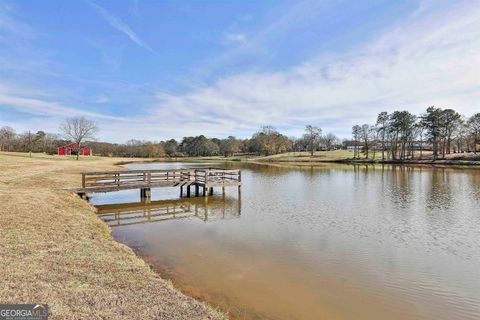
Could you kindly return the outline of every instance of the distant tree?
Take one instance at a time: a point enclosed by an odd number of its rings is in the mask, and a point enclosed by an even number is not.
[[[259,131],[254,134],[250,140],[250,150],[255,153],[260,154],[268,155],[280,153],[285,152],[291,149],[290,142],[288,138],[277,131],[274,127],[270,126],[263,126]]]
[[[145,150],[145,157],[153,158],[162,157],[166,154],[162,145],[158,143],[152,143],[148,142],[143,145],[143,149]]]
[[[307,146],[307,147],[313,157],[314,151],[318,149],[321,141],[321,132],[322,132],[321,128],[309,125],[307,125],[305,129],[305,133],[303,137],[303,138]]]
[[[220,153],[224,155],[225,157],[232,156],[240,150],[241,141],[237,140],[234,136],[230,136],[226,139],[224,139],[220,141]]]
[[[352,135],[354,143],[354,158],[358,158],[359,156],[359,143],[361,135],[361,126],[357,125],[354,125],[352,128]]]
[[[363,151],[365,155],[365,159],[369,157],[370,144],[371,144],[372,131],[370,125],[366,124],[363,124],[360,129],[360,139],[362,140],[363,146]]]
[[[475,154],[477,151],[477,145],[480,141],[480,113],[477,113],[470,117],[468,121],[468,125],[471,131],[473,139],[473,147]]]
[[[308,147],[303,136],[302,137],[293,139],[292,148],[293,151],[296,152],[308,150]]]
[[[441,117],[443,125],[442,129],[443,133],[442,153],[442,157],[445,158],[445,153],[450,154],[452,136],[461,123],[461,115],[453,109],[446,109],[442,111]]]
[[[67,119],[61,124],[60,129],[63,133],[65,137],[75,144],[78,148],[74,149],[76,153],[76,159],[79,159],[79,148],[82,142],[83,142],[87,139],[94,139],[97,132],[98,128],[95,122],[87,119],[83,117],[75,117]]]
[[[376,123],[378,132],[381,140],[382,150],[382,161],[386,160],[385,159],[385,141],[387,133],[388,127],[389,116],[387,112],[381,112],[377,117],[377,121]]]
[[[175,139],[171,139],[166,141],[165,141],[163,145],[166,156],[167,155],[171,157],[175,156],[177,152],[178,147],[178,143]]]
[[[407,111],[396,111],[391,114],[389,121],[389,128],[391,139],[391,151],[392,159],[396,160],[398,158],[402,160],[406,159],[407,153],[407,148],[409,144],[413,137],[414,130],[414,126],[416,121],[416,116]]]
[[[427,108],[427,111],[420,117],[422,126],[424,127],[427,135],[433,146],[433,159],[436,160],[438,159],[438,144],[441,137],[442,121],[442,110],[433,106]]]
[[[1,128],[0,129],[0,151],[11,151],[14,139],[15,139],[16,133],[11,127],[5,126]]]
[[[424,132],[425,130],[421,123],[417,122],[414,126],[414,140],[413,138],[411,143],[412,143],[411,147],[412,153],[412,158],[416,157],[415,156],[415,151],[417,148],[415,145],[415,140],[416,139],[418,139],[419,144],[418,149],[419,149],[420,153],[420,159],[424,158],[423,157],[423,146]]]
[[[331,133],[328,133],[322,137],[322,139],[325,145],[325,148],[328,150],[332,150],[334,146],[338,144],[339,143],[339,139],[338,138],[335,134]]]
[[[215,155],[219,153],[219,146],[214,142],[208,139],[203,135],[193,137],[184,137],[180,145],[181,150],[186,154],[190,156],[196,156],[194,157],[203,156],[208,156]]]
[[[467,120],[462,115],[462,119],[461,119],[459,124],[455,130],[453,135],[455,136],[453,138],[454,142],[454,152],[464,152],[464,151],[469,149],[468,139],[469,133],[469,128]]]

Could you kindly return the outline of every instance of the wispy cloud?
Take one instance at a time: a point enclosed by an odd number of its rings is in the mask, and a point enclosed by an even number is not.
[[[192,131],[199,133],[198,126],[202,122],[202,133],[223,135],[254,130],[261,125],[270,124],[284,128],[290,134],[297,134],[305,124],[311,123],[323,126],[328,130],[347,136],[353,123],[373,122],[378,112],[400,108],[418,113],[431,104],[454,108],[468,115],[478,110],[480,95],[480,8],[472,2],[467,1],[439,11],[435,6],[424,8],[362,46],[344,54],[327,57],[321,56],[285,70],[270,72],[246,72],[222,78],[209,85],[200,86],[184,94],[171,95],[163,93],[158,104],[152,108],[153,117],[157,119],[167,118],[181,120],[185,132]]]
[[[95,98],[94,98],[92,102],[96,104],[105,104],[110,102],[111,100],[107,96],[101,95],[103,96],[99,96]]]
[[[89,2],[90,6],[104,19],[114,28],[126,35],[130,40],[139,46],[151,52],[155,51],[143,41],[131,28],[131,27],[124,22],[118,17],[109,12],[104,8],[97,4],[93,2]]]
[[[88,105],[72,102],[71,90],[66,94],[42,84],[20,85],[24,82],[13,83],[6,78],[0,80],[0,111],[12,109],[32,116],[27,121],[19,120],[11,125],[27,129],[30,123],[40,128],[48,122],[55,131],[63,118],[75,115],[83,115],[98,121],[101,128],[101,139],[120,142],[133,138],[158,140],[172,137],[179,138],[186,135],[205,134],[209,136],[227,136],[231,134],[245,137],[262,125],[270,124],[279,128],[288,135],[300,135],[305,124],[314,124],[345,137],[349,136],[351,124],[373,122],[378,112],[405,109],[418,113],[431,104],[454,108],[467,115],[477,112],[480,98],[480,8],[475,1],[455,2],[446,7],[433,2],[423,2],[420,9],[362,44],[341,53],[324,51],[290,67],[276,67],[270,70],[260,68],[255,71],[228,72],[228,76],[216,76],[210,83],[198,82],[183,91],[174,93],[158,90],[154,84],[136,85],[125,79],[98,78],[75,80],[79,87],[95,87]],[[324,7],[310,7],[302,2],[290,10],[285,10],[288,14],[256,30],[236,26],[227,37],[234,43],[248,42],[248,46],[240,45],[226,47],[228,65],[233,65],[244,51],[268,50],[271,38],[282,38],[282,32],[288,35],[293,33],[289,28],[305,18],[304,10],[309,12],[308,19],[316,19]],[[90,3],[92,7],[113,26],[125,34],[136,44],[148,48],[127,25],[95,3]],[[123,117],[100,113],[98,106],[111,112],[130,115]],[[122,96],[122,106],[113,111],[118,96]],[[94,105],[93,102],[105,102],[106,106]],[[9,123],[0,118],[0,125]],[[103,95],[112,99],[108,104]]]
[[[7,85],[0,83],[0,108],[14,109],[20,112],[27,114],[39,116],[72,117],[70,116],[85,116],[97,119],[120,120],[125,120],[121,117],[107,115],[95,112],[88,111],[81,108],[65,106],[59,102],[45,99],[45,97],[37,97],[29,91],[24,88],[18,89],[12,88]]]
[[[22,39],[26,38],[31,39],[37,37],[37,32],[27,24],[23,23],[19,19],[15,18],[15,8],[5,3],[0,3],[0,39],[2,39],[5,33],[12,34]]]
[[[234,43],[243,45],[247,45],[248,43],[247,39],[245,34],[238,32],[228,32],[224,34],[224,43],[229,44]]]

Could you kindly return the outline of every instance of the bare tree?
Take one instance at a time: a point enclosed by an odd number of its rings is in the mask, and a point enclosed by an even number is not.
[[[363,124],[360,128],[360,139],[362,140],[363,144],[363,151],[365,154],[365,155],[366,160],[369,156],[370,147],[371,141],[372,131],[370,125],[366,124]]]
[[[354,159],[358,157],[359,157],[359,149],[358,151],[359,142],[361,134],[361,126],[357,125],[354,125],[352,128],[352,134],[354,142]]]
[[[310,151],[312,156],[314,155],[314,151],[319,147],[321,140],[321,132],[322,132],[321,128],[309,125],[307,125],[305,129],[304,139],[306,143],[308,148]]]
[[[79,158],[79,150],[81,143],[87,139],[94,139],[97,132],[98,128],[95,122],[87,119],[83,117],[75,117],[64,120],[66,121],[61,124],[60,129],[63,133],[67,139],[71,140],[75,145],[74,151],[76,151],[77,161]]]
[[[339,140],[337,136],[335,134],[331,133],[328,133],[322,137],[322,139],[326,149],[329,151],[333,149],[334,145],[336,145],[337,144]]]
[[[388,127],[389,116],[387,112],[381,112],[377,117],[377,123],[376,121],[378,133],[380,134],[382,147],[382,161],[386,160],[385,159],[385,138],[387,133]]]
[[[5,126],[5,127],[0,128],[0,151],[11,151],[13,140],[14,140],[16,135],[14,130],[10,127]]]
[[[480,138],[480,113],[477,113],[470,117],[469,121],[468,119],[468,124],[472,133],[474,153],[478,152],[477,151],[477,143],[479,142]]]
[[[453,109],[446,109],[442,111],[442,115],[444,135],[444,139],[442,145],[442,157],[444,158],[445,154],[450,154],[451,150],[451,144],[452,136],[455,131],[461,123],[461,115]]]

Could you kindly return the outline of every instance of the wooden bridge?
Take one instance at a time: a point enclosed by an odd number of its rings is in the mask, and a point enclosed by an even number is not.
[[[133,189],[140,189],[140,198],[150,203],[151,195],[151,188],[162,187],[180,187],[180,196],[183,197],[185,187],[187,197],[191,197],[191,188],[194,188],[195,196],[199,196],[202,189],[202,196],[213,195],[213,187],[221,187],[224,194],[225,192],[225,187],[238,187],[239,195],[241,191],[241,171],[237,170],[218,168],[188,168],[186,169],[139,170],[117,171],[91,172],[86,172],[82,173],[82,187],[68,189],[76,192],[84,198],[89,193],[110,192]]]

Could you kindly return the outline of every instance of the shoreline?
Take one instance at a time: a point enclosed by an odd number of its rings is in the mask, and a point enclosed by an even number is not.
[[[480,168],[480,161],[451,160],[406,160],[402,161],[388,160],[383,161],[381,160],[366,160],[358,159],[360,160],[349,159],[327,160],[299,160],[295,161],[287,160],[263,160],[259,159],[254,162],[261,163],[281,163],[304,164],[315,165],[316,163],[321,164],[329,163],[348,164],[361,165],[359,164],[372,165],[386,165],[384,164],[393,165],[428,165],[432,166],[453,167],[460,167],[465,166],[472,167],[476,167]]]
[[[120,318],[141,319],[150,318],[205,319],[226,319],[225,315],[217,309],[184,294],[174,287],[170,281],[164,279],[143,259],[132,249],[113,238],[110,227],[97,216],[95,206],[62,188],[81,184],[80,172],[92,170],[114,170],[121,161],[131,159],[103,158],[79,161],[64,161],[57,158],[37,155],[31,158],[27,155],[0,153],[0,200],[2,204],[0,219],[0,253],[3,259],[0,274],[5,283],[0,290],[0,300],[4,303],[45,303],[49,305],[51,319],[76,318],[98,318],[115,319]]]
[[[136,159],[121,161],[114,164],[119,166],[134,163],[167,163],[171,162],[198,163],[211,162],[215,163],[236,162],[242,163],[283,164],[312,165],[333,163],[359,165],[363,164],[368,165],[422,165],[431,166],[454,167],[463,167],[480,168],[480,161],[458,160],[445,159],[433,160],[426,159],[410,160],[387,160],[355,159],[287,159],[276,158],[270,159],[263,159],[263,157],[251,158],[243,160],[232,160],[228,158],[223,159],[219,158],[212,159],[207,157],[204,159],[196,157],[192,158],[184,157],[186,158],[159,158],[144,160],[136,160]]]

